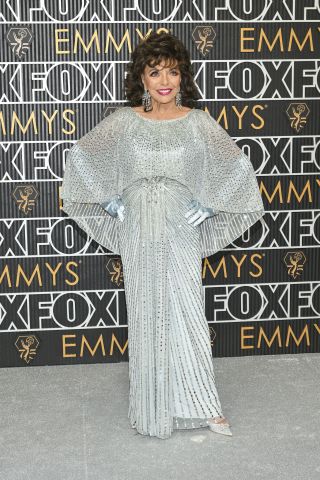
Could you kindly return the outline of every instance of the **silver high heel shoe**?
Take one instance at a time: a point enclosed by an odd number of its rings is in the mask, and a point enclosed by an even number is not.
[[[221,417],[216,417],[206,421],[208,425],[210,430],[216,433],[219,433],[225,435],[232,436],[232,433],[230,429],[230,424],[225,422],[226,423],[221,423],[225,417],[219,418]]]

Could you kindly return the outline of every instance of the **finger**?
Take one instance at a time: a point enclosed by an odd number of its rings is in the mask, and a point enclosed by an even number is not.
[[[124,219],[124,212],[125,208],[123,204],[121,205],[120,206],[117,211],[119,219],[121,220],[119,221],[123,221]]]
[[[202,214],[194,224],[194,226],[196,226],[203,222],[205,218],[207,218],[209,216],[207,212],[206,212]]]
[[[198,211],[186,222],[189,224],[191,224],[199,218],[199,213]]]
[[[197,210],[197,207],[195,207],[191,209],[185,214],[185,218],[189,218],[188,217],[196,212],[197,212],[198,208]]]

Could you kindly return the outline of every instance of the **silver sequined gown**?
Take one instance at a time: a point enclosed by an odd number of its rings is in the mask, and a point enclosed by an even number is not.
[[[210,115],[200,110],[192,110],[183,117],[171,120],[154,120],[143,117],[129,107],[121,107],[103,120],[75,144],[68,154],[62,188],[63,210],[90,236],[113,252],[121,254],[128,318],[129,379],[130,383],[128,418],[139,433],[164,439],[171,436],[173,429],[205,427],[208,418],[223,415],[215,381],[208,323],[204,311],[204,293],[201,276],[202,259],[220,250],[236,239],[265,214],[254,171],[250,160],[225,131]],[[207,219],[198,226],[189,225],[184,216],[192,199],[198,199],[204,206],[213,208],[219,214]],[[125,221],[121,222],[104,211],[99,204],[116,194],[121,194],[125,209]]]

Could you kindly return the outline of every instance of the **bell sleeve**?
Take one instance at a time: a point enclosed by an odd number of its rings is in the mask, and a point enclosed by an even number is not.
[[[103,120],[74,144],[67,154],[65,168],[60,195],[63,201],[62,210],[92,239],[114,253],[119,254],[118,237],[118,231],[119,219],[110,215],[100,203],[105,203],[121,193],[120,176],[120,161],[118,153],[118,147],[120,139],[120,134],[123,129],[121,113],[118,109]]]
[[[214,209],[215,215],[206,219],[199,225],[201,234],[202,258],[206,257],[215,253],[227,246],[241,236],[244,232],[261,219],[265,211],[254,169],[248,157],[238,146],[235,142],[213,117],[205,112],[202,112],[203,121],[201,123],[204,146],[203,162],[201,166],[201,178],[198,198],[202,205]]]

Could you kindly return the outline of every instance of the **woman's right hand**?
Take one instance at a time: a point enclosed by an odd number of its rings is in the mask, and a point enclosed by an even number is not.
[[[118,217],[121,222],[125,221],[124,220],[124,212],[125,208],[121,197],[119,194],[117,194],[100,204],[110,215],[114,217]]]
[[[217,212],[215,211],[210,207],[204,207],[198,200],[194,199],[189,203],[188,207],[189,209],[185,215],[185,219],[191,216],[187,222],[188,224],[192,224],[193,226],[197,226],[203,222],[206,218],[211,217],[217,215]]]

